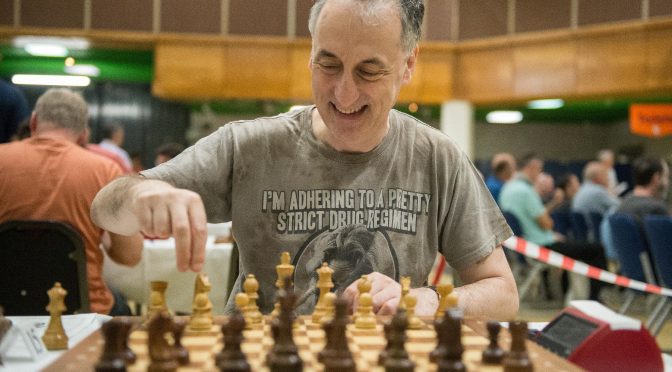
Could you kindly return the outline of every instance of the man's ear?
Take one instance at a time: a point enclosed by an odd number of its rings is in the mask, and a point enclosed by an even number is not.
[[[405,64],[405,69],[403,79],[403,83],[407,85],[410,81],[415,68],[416,63],[418,54],[419,52],[419,48],[420,47],[416,46],[408,57]]]
[[[77,144],[84,147],[87,143],[88,145],[89,139],[90,131],[88,127],[83,131],[81,132],[77,138]]]
[[[35,112],[32,112],[29,122],[29,127],[31,134],[31,136],[35,135],[37,128],[37,116]]]

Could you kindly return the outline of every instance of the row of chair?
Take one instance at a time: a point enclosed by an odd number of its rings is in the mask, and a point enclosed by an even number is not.
[[[580,242],[601,243],[600,225],[602,222],[602,214],[592,212],[586,214],[578,212],[558,211],[557,210],[550,213],[554,223],[554,230],[568,237],[571,241]]]

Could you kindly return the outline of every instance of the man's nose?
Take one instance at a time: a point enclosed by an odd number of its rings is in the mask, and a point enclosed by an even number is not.
[[[351,109],[353,104],[358,100],[359,94],[357,85],[352,75],[343,73],[338,80],[336,85],[335,92],[335,97],[338,103],[341,107],[339,108]]]

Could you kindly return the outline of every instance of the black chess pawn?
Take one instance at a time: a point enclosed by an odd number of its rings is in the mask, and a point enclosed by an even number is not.
[[[509,331],[511,335],[511,348],[504,358],[502,363],[505,372],[530,372],[534,370],[528,355],[525,342],[527,338],[528,329],[527,322],[521,321],[509,322]]]
[[[483,351],[482,356],[482,363],[487,364],[500,364],[504,356],[504,352],[502,348],[498,344],[498,337],[501,327],[498,321],[488,321],[487,325],[487,329],[489,337],[490,342],[487,348]]]
[[[385,347],[380,353],[378,359],[378,365],[380,366],[384,366],[385,360],[389,351],[391,344],[387,342]],[[390,334],[392,325],[391,322],[388,322],[384,324],[383,329],[385,339],[388,340],[390,339]]]
[[[125,336],[129,333],[124,329],[128,326],[120,319],[113,319],[101,325],[101,331],[104,338],[104,346],[102,355],[94,367],[96,372],[126,372],[126,365]]]
[[[458,309],[448,309],[444,317],[443,330],[445,333],[443,341],[445,344],[445,352],[437,361],[439,372],[462,372],[466,371],[466,367],[462,360],[462,355],[464,350],[461,339],[462,323],[462,312]]]
[[[180,365],[188,365],[190,361],[189,354],[188,350],[182,345],[181,340],[187,323],[183,320],[175,320],[173,326],[172,333],[174,342],[173,346],[177,360]]]
[[[303,370],[303,362],[298,353],[298,348],[293,339],[293,322],[295,317],[293,313],[296,300],[290,278],[285,277],[285,287],[278,291],[280,307],[280,313],[271,323],[271,330],[274,341],[274,344],[267,356],[266,362],[271,372],[291,372]]]
[[[229,318],[228,321],[221,326],[221,330],[223,335],[224,346],[220,353],[216,355],[216,366],[223,372],[249,372],[251,369],[245,355],[241,350],[241,346],[244,337],[243,333],[246,323],[244,318],[237,308]]]
[[[396,313],[390,321],[390,327],[388,339],[388,346],[384,364],[385,372],[412,372],[415,367],[415,363],[409,359],[409,355],[405,348],[405,343],[407,338],[406,334],[406,330],[408,326],[408,321],[405,309],[398,309]]]
[[[169,344],[166,338],[166,334],[172,333],[173,327],[173,322],[168,313],[164,312],[159,312],[150,321],[147,326],[148,332],[148,350],[151,362],[148,368],[148,372],[154,372],[177,371],[178,364],[174,350],[173,345]]]
[[[431,351],[429,356],[430,362],[434,363],[438,363],[438,360],[444,356],[446,352],[446,338],[447,328],[445,325],[448,310],[444,311],[444,316],[439,318],[434,321],[434,325],[435,331],[437,338],[437,345],[434,350]]]
[[[337,298],[334,302],[334,317],[322,325],[325,332],[326,343],[324,349],[318,353],[318,361],[324,364],[325,368],[325,372],[356,372],[356,366],[351,352],[348,346],[346,331],[348,322],[347,307],[347,301],[341,298]]]

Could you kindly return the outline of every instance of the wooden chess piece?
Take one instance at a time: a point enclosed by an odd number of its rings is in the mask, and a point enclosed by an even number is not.
[[[187,365],[190,363],[189,352],[182,344],[181,340],[185,329],[186,325],[185,321],[176,319],[173,324],[172,332],[174,343],[173,345],[177,361],[181,365]]]
[[[239,309],[236,309],[232,315],[228,319],[221,327],[221,331],[223,335],[223,341],[224,345],[222,350],[217,354],[215,359],[217,368],[223,372],[247,372],[251,370],[249,363],[247,361],[246,355],[242,352],[241,347],[244,338],[243,331],[246,327],[246,321]]]
[[[485,364],[500,364],[504,356],[504,352],[502,348],[498,344],[498,337],[501,327],[498,321],[488,321],[486,326],[488,333],[490,342],[487,348],[483,351],[482,356],[482,362]]]
[[[101,332],[104,338],[104,345],[103,352],[95,367],[95,372],[125,372],[127,363],[125,346],[126,326],[120,318],[116,318],[106,322],[101,327]]]
[[[131,365],[135,363],[137,359],[136,355],[131,349],[128,344],[129,337],[131,332],[133,328],[133,322],[127,318],[117,318],[122,325],[122,333],[123,335],[122,340],[122,344],[124,352],[124,356],[127,365]]]
[[[325,310],[321,320],[323,322],[333,319],[335,312],[335,307],[334,303],[337,297],[337,296],[334,292],[330,292],[326,294],[325,295],[324,300]]]
[[[409,357],[409,355],[405,348],[405,343],[407,338],[406,333],[408,322],[405,309],[398,309],[390,322],[387,341],[389,345],[386,348],[387,351],[383,363],[386,371],[393,372],[411,372],[415,369],[415,364]]]
[[[291,278],[294,272],[294,266],[290,264],[290,257],[289,252],[284,251],[281,255],[281,263],[276,266],[277,279],[275,283],[276,287],[278,290],[282,288],[284,284],[284,278],[289,277]],[[272,317],[277,317],[279,313],[280,307],[279,301],[276,299],[274,309],[271,314]]]
[[[401,288],[401,292],[400,301],[398,307],[398,308],[405,309],[405,300],[404,300],[407,294],[409,293],[410,289],[411,282],[411,278],[407,276],[402,276],[400,279]]]
[[[453,292],[454,288],[453,284],[443,284],[436,287],[439,294],[439,304],[437,310],[435,314],[435,319],[442,317],[447,309],[456,307],[458,300],[457,295]]]
[[[243,286],[244,292],[248,295],[249,303],[245,312],[251,324],[261,324],[263,320],[263,316],[259,310],[257,303],[257,300],[259,297],[257,292],[259,288],[259,283],[256,278],[254,274],[248,274],[244,282]]]
[[[362,275],[358,282],[357,288],[359,292],[358,305],[355,320],[355,328],[360,329],[374,329],[376,326],[376,319],[373,310],[372,295],[369,293],[372,285],[367,275]]]
[[[169,312],[169,310],[166,303],[165,294],[168,284],[166,281],[151,281],[150,286],[151,290],[147,315],[147,321],[151,320],[157,314],[163,312]]]
[[[266,362],[271,372],[282,372],[303,371],[303,362],[298,353],[298,348],[293,339],[294,308],[296,301],[296,296],[294,292],[289,278],[285,278],[285,282],[283,288],[278,291],[278,295],[280,303],[280,312],[278,316],[271,321],[271,330],[274,341],[273,346],[267,356]]]
[[[462,311],[458,308],[446,310],[442,325],[445,328],[441,331],[445,333],[442,339],[444,352],[437,361],[439,372],[462,372],[466,371],[466,367],[462,360],[462,356],[464,349],[461,339],[462,323]]]
[[[391,321],[385,323],[383,327],[384,335],[385,339],[388,340],[383,350],[379,353],[378,360],[378,365],[380,366],[384,366],[385,360],[392,344],[389,342],[391,335],[392,328],[392,324]]]
[[[212,329],[213,322],[212,313],[212,304],[208,296],[208,294],[211,289],[211,285],[208,278],[205,274],[201,273],[197,275],[195,283],[194,296],[192,307],[192,313],[189,326],[191,330],[198,331],[208,331]]]
[[[414,295],[408,294],[404,297],[405,306],[407,314],[408,325],[408,329],[412,329],[416,330],[424,327],[424,322],[415,314],[415,310],[417,303],[417,299]]]
[[[173,346],[168,343],[166,336],[168,333],[172,333],[173,327],[173,322],[170,316],[166,311],[155,315],[148,323],[148,350],[151,361],[147,372],[159,372],[176,371],[178,367],[178,363],[176,357]]]
[[[67,291],[63,289],[60,282],[56,282],[54,286],[47,292],[50,300],[46,309],[50,314],[50,320],[47,328],[42,338],[42,340],[48,350],[63,350],[68,348],[68,338],[63,327],[61,317],[63,312],[67,310],[64,301]]]
[[[249,303],[249,298],[247,294],[242,292],[236,293],[235,300],[236,308],[241,314],[244,318],[245,322],[245,329],[252,329],[252,323],[247,312]]]
[[[511,335],[511,348],[504,358],[502,362],[505,372],[530,372],[534,370],[533,366],[528,355],[525,342],[527,338],[528,329],[527,322],[520,321],[509,322],[509,331]]]
[[[319,296],[312,318],[312,323],[319,323],[324,316],[326,311],[325,298],[326,294],[331,292],[331,290],[334,286],[332,279],[333,274],[334,270],[329,267],[327,262],[323,262],[322,266],[317,270],[318,276],[318,281],[317,286],[319,290]]]
[[[448,328],[446,326],[445,322],[451,321],[445,317],[445,311],[443,316],[438,317],[434,322],[435,333],[437,338],[437,344],[434,350],[431,351],[429,356],[430,362],[438,364],[439,359],[443,357],[447,351],[446,349],[448,336],[447,335]]]
[[[356,365],[348,346],[346,331],[348,322],[347,307],[347,301],[341,298],[337,298],[334,303],[335,311],[334,318],[321,323],[325,333],[326,343],[322,351],[318,352],[318,361],[325,365],[325,372],[356,372]]]

